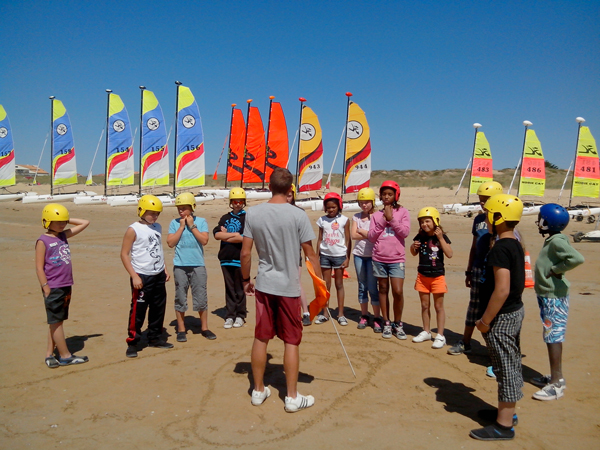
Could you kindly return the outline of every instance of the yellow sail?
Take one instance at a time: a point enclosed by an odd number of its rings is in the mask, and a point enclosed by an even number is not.
[[[493,179],[493,171],[491,150],[488,142],[483,132],[478,131],[476,136],[476,140],[474,148],[469,193],[472,194],[476,194],[479,187],[482,183],[494,180]]]
[[[369,187],[371,171],[371,156],[370,129],[364,111],[355,102],[350,102],[348,114],[348,120],[346,132],[345,173],[345,193],[356,192],[365,187]]]
[[[322,134],[321,128],[316,114],[307,106],[303,106],[301,119],[300,132],[299,157],[298,192],[305,192],[313,190],[317,190],[322,187],[323,167],[323,157]]]
[[[600,174],[599,159],[595,140],[587,126],[581,126],[579,133],[579,138],[577,148],[577,152],[574,173],[573,187],[571,197],[587,197],[598,198],[600,193]]]
[[[520,196],[529,195],[543,197],[545,190],[545,163],[541,144],[534,130],[527,129],[523,153],[523,159],[522,163],[518,194]]]

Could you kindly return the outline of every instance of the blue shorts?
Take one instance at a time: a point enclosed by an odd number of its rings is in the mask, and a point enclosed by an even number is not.
[[[565,337],[569,306],[569,297],[557,298],[548,298],[537,296],[538,304],[540,308],[540,316],[543,327],[543,338],[545,343],[560,343],[564,342]]]
[[[336,256],[320,255],[320,264],[321,268],[330,269],[337,269],[341,268],[343,264],[346,259],[346,256]]]
[[[380,262],[373,260],[373,272],[376,278],[398,278],[405,279],[405,262],[397,263],[386,263]]]

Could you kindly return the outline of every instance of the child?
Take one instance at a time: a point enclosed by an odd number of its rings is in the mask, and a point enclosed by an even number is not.
[[[357,197],[358,203],[362,211],[354,215],[351,227],[351,235],[352,239],[357,241],[353,249],[354,261],[358,283],[358,298],[361,310],[361,317],[357,327],[359,329],[365,329],[368,325],[368,303],[370,295],[374,315],[373,328],[375,333],[382,333],[382,326],[380,312],[379,294],[377,287],[377,279],[373,273],[372,260],[372,254],[373,244],[368,239],[368,234],[371,216],[374,213],[375,193],[372,188],[362,188],[358,193]]]
[[[166,307],[167,296],[165,284],[170,278],[165,266],[161,239],[162,227],[156,222],[163,208],[161,200],[153,195],[143,195],[138,202],[138,216],[140,220],[129,226],[124,236],[121,251],[121,260],[130,277],[130,282],[132,293],[132,299],[129,317],[126,357],[133,358],[138,356],[137,346],[141,337],[141,329],[148,309],[148,346],[163,349],[174,348],[172,344],[161,338]]]
[[[39,237],[35,246],[35,258],[36,272],[43,294],[49,328],[47,348],[45,362],[49,368],[56,368],[60,366],[81,364],[88,362],[88,356],[77,356],[71,353],[67,346],[63,325],[63,321],[68,319],[70,301],[73,282],[70,249],[67,239],[79,234],[90,224],[89,220],[70,218],[68,210],[62,205],[58,204],[47,204],[42,211],[42,224],[47,232]],[[59,355],[58,361],[54,355],[55,347]],[[67,224],[75,225],[71,228],[64,230]]]
[[[481,277],[482,281],[480,293],[481,308],[484,312],[475,324],[484,337],[492,362],[493,371],[498,383],[498,410],[484,410],[479,413],[480,417],[494,422],[493,424],[470,432],[471,437],[481,440],[506,440],[513,439],[515,434],[513,426],[517,419],[515,414],[516,402],[523,397],[522,390],[523,383],[521,362],[520,333],[524,315],[522,297],[525,281],[524,254],[522,246],[515,237],[514,229],[522,217],[523,205],[519,198],[505,194],[497,194],[488,199],[484,207],[488,230],[492,234],[491,241],[492,248],[487,255]]]
[[[400,197],[400,188],[398,184],[392,181],[384,181],[380,187],[379,194],[384,206],[383,210],[376,212],[372,215],[368,235],[369,241],[374,244],[372,255],[373,261],[373,272],[378,281],[379,298],[382,316],[384,321],[382,337],[388,339],[392,337],[392,330],[398,339],[403,340],[407,338],[401,321],[404,303],[403,288],[405,273],[405,240],[410,231],[410,219],[408,211],[397,203]],[[395,321],[392,326],[389,316],[389,300],[388,296],[390,284],[392,288],[394,317]]]
[[[221,266],[225,285],[226,307],[226,315],[224,325],[224,329],[237,328],[243,327],[247,315],[246,300],[242,282],[240,257],[246,213],[244,209],[246,205],[246,194],[244,188],[232,188],[229,193],[229,207],[233,210],[222,216],[218,224],[213,230],[214,238],[221,241],[218,256]]]
[[[177,323],[177,342],[187,342],[184,320],[185,314],[188,308],[187,301],[188,290],[191,286],[193,302],[193,310],[198,312],[201,322],[201,335],[210,340],[216,339],[216,335],[208,329],[207,292],[207,274],[204,259],[204,253],[203,246],[208,243],[208,226],[205,219],[194,216],[196,201],[194,195],[190,193],[182,193],[176,197],[175,202],[180,218],[172,220],[169,227],[169,233],[167,237],[167,243],[170,248],[175,248],[173,275],[175,283],[175,308]]]
[[[326,287],[330,291],[331,283],[331,272],[333,268],[338,305],[338,323],[343,326],[349,325],[344,315],[344,302],[345,294],[343,282],[344,269],[348,267],[351,250],[350,228],[348,218],[341,214],[343,204],[341,196],[336,193],[327,193],[323,201],[323,207],[326,213],[316,221],[319,231],[317,246],[319,254],[321,271],[326,282]],[[316,317],[315,324],[321,324],[329,319],[322,314]]]
[[[472,350],[471,347],[471,340],[475,326],[475,321],[481,317],[482,312],[479,299],[480,280],[483,264],[490,247],[489,241],[490,235],[485,220],[486,214],[479,214],[474,218],[472,229],[472,233],[473,237],[469,255],[468,264],[465,273],[465,286],[470,289],[470,299],[467,310],[463,338],[456,344],[448,349],[448,354],[453,355],[470,354]],[[479,197],[480,204],[482,208],[490,197],[494,195],[503,193],[503,189],[501,184],[495,181],[491,181],[480,184],[477,193]]]
[[[569,283],[564,274],[584,262],[583,256],[571,247],[566,236],[560,233],[567,227],[570,218],[566,209],[558,204],[547,204],[542,206],[539,212],[537,225],[542,236],[549,235],[545,240],[535,265],[535,287],[543,328],[543,338],[547,346],[550,364],[550,375],[532,379],[531,383],[542,388],[533,394],[533,398],[539,400],[555,400],[563,396],[566,384],[562,374],[562,345],[564,341],[569,308]]]
[[[430,293],[433,297],[438,328],[436,337],[431,348],[438,349],[443,348],[446,342],[444,335],[445,313],[443,302],[447,288],[445,280],[444,255],[448,258],[452,258],[453,253],[450,246],[451,242],[443,231],[440,222],[440,216],[438,210],[432,207],[427,207],[419,210],[418,217],[420,230],[413,240],[410,250],[413,256],[419,255],[418,276],[414,287],[419,293],[421,304],[421,311],[423,323],[423,331],[413,338],[413,342],[418,343],[431,340],[430,315]]]

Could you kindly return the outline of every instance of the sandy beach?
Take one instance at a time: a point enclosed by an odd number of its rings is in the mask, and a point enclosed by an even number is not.
[[[270,344],[266,383],[272,387],[272,396],[260,407],[251,406],[250,351],[254,328],[254,299],[248,298],[249,321],[240,329],[223,330],[224,286],[217,256],[219,244],[212,236],[212,229],[228,208],[226,199],[198,205],[196,214],[207,220],[212,237],[204,250],[208,273],[209,325],[218,338],[211,342],[200,336],[200,320],[191,310],[187,312],[188,343],[175,343],[174,283],[169,281],[165,326],[174,350],[144,348],[136,359],[125,358],[128,313],[130,305],[129,279],[118,256],[125,228],[137,219],[135,208],[65,204],[73,217],[90,219],[90,227],[70,241],[75,280],[69,320],[64,323],[70,349],[91,359],[87,364],[50,370],[44,363],[47,330],[46,317],[34,266],[34,243],[43,230],[40,217],[43,204],[0,203],[2,267],[0,333],[3,345],[0,372],[0,447],[7,449],[43,448],[100,449],[175,449],[196,448],[301,449],[442,448],[592,448],[600,443],[600,358],[593,335],[600,313],[599,244],[587,241],[572,245],[587,258],[585,264],[569,273],[571,307],[562,368],[569,388],[559,401],[539,402],[530,397],[538,389],[527,381],[532,377],[550,373],[534,289],[524,292],[526,314],[521,337],[525,383],[523,400],[517,404],[519,420],[514,441],[485,444],[469,438],[469,431],[482,425],[475,412],[496,405],[496,383],[484,373],[489,361],[481,335],[476,331],[473,355],[452,356],[425,343],[413,344],[410,339],[421,331],[420,305],[414,286],[418,258],[407,255],[404,318],[409,340],[383,339],[370,328],[359,331],[356,327],[360,314],[354,265],[349,268],[350,278],[345,280],[348,327],[336,326],[356,373],[354,378],[331,322],[305,328],[301,349],[299,392],[316,396],[314,407],[296,414],[284,413],[285,380],[282,368],[283,343],[276,339]],[[451,346],[461,338],[469,293],[463,281],[471,240],[471,218],[443,214],[441,223],[452,242],[455,257],[445,262],[449,292],[445,298],[447,318],[445,335]],[[417,231],[416,212],[424,206],[440,207],[455,200],[451,189],[403,188],[400,202],[411,212],[411,239]],[[532,217],[524,217],[519,228],[534,263],[543,243]],[[166,259],[170,271],[174,252],[166,246],[166,229],[178,212],[171,206],[160,215]],[[595,225],[572,221],[565,234],[592,230]],[[556,200],[559,191],[547,191],[546,202]],[[308,274],[304,273],[303,284],[312,300]],[[322,212],[307,211],[313,225]]]

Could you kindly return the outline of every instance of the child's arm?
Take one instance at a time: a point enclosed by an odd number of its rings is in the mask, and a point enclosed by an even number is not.
[[[379,214],[371,216],[370,226],[367,237],[371,243],[375,243],[384,230],[386,225],[386,221],[383,216]]]
[[[358,228],[357,222],[353,219],[352,218],[351,230],[350,235],[353,240],[362,240],[367,239],[368,235],[368,231]]]
[[[180,239],[185,228],[185,220],[186,219],[182,218],[179,221],[180,225],[178,229],[173,233],[169,233],[167,236],[167,244],[170,248],[174,248],[178,243]]]
[[[450,245],[446,240],[446,238],[442,231],[440,227],[436,227],[435,231],[434,232],[440,244],[440,246],[445,256],[450,259],[453,255],[453,251]]]
[[[130,253],[134,242],[136,238],[136,234],[134,230],[130,226],[127,230],[124,236],[122,244],[121,252],[120,256],[123,264],[126,270],[130,276],[132,280],[133,287],[136,289],[140,289],[144,286],[141,279],[132,266]]]
[[[474,258],[475,260],[476,249],[477,237],[473,236],[471,247],[469,254],[468,264],[465,273],[465,286],[468,288],[472,287],[471,286],[471,275],[473,264]]]
[[[409,248],[412,256],[416,256],[419,252],[420,251],[421,241],[417,239],[414,239],[413,242]]]
[[[395,214],[389,222],[390,225],[394,231],[396,236],[400,238],[407,238],[410,232],[410,218],[407,210],[403,208],[398,209],[399,214]]]
[[[48,285],[46,275],[44,271],[45,259],[45,255],[46,247],[43,241],[37,240],[35,248],[35,259],[36,273],[41,287],[45,298],[50,294],[50,288]]]
[[[493,267],[495,283],[495,287],[487,307],[483,315],[480,320],[476,321],[476,325],[479,331],[484,332],[488,332],[490,328],[490,325],[504,304],[510,292],[510,269],[495,266]]]
[[[573,269],[584,262],[584,257],[567,242],[555,239],[551,243],[551,244],[559,262],[552,267],[550,275],[554,274],[560,276],[566,272]]]
[[[220,230],[214,234],[216,240],[220,240],[231,243],[241,243],[243,240],[243,235],[237,232],[227,232],[226,228],[221,225]]]
[[[319,227],[319,233],[317,241],[317,247],[316,245],[317,250],[316,254],[320,256],[320,246],[323,239],[323,229]],[[320,261],[318,265],[320,266]]]
[[[346,251],[346,259],[342,265],[343,270],[344,269],[348,267],[350,262],[352,247],[352,242],[350,234],[350,226],[349,221],[347,221],[344,228],[345,234],[345,242],[347,250]]]
[[[187,216],[185,220],[186,225],[191,232],[195,239],[203,246],[207,245],[209,238],[208,231],[201,231],[195,224],[193,216]],[[202,220],[201,221],[202,223],[206,223]]]
[[[72,228],[64,230],[66,238],[72,237],[80,233],[89,226],[90,222],[89,220],[83,219],[71,218],[68,222],[69,225],[76,225]]]

